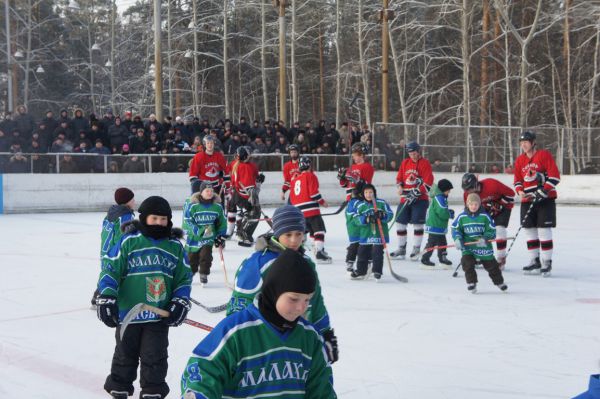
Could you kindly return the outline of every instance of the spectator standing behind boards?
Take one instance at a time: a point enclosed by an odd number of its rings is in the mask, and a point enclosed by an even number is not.
[[[20,152],[16,152],[10,159],[6,169],[8,173],[30,173],[29,163],[28,159]]]
[[[124,163],[122,168],[122,172],[125,173],[144,173],[145,171],[145,167],[144,163],[140,160],[138,156],[134,155],[130,155]]]
[[[70,126],[73,131],[77,133],[83,130],[83,131],[87,131],[90,127],[90,125],[88,119],[84,117],[84,114],[82,109],[77,108],[74,113],[74,118],[70,121]]]
[[[54,114],[51,110],[47,110],[45,114],[45,117],[40,121],[40,125],[44,125],[49,132],[52,133],[57,126],[58,128],[59,122],[54,118]]]
[[[17,113],[14,119],[17,129],[21,132],[23,139],[29,140],[33,131],[35,128],[35,121],[32,115],[27,112],[27,108],[24,104],[17,107]]]
[[[144,129],[138,127],[136,134],[136,136],[129,140],[129,147],[130,153],[135,153],[140,154],[144,153],[148,150],[149,146],[149,142],[145,134]]]
[[[72,156],[65,154],[59,164],[59,171],[61,174],[74,173],[78,173],[79,171],[76,162],[74,161]]]
[[[112,146],[116,146],[117,148],[121,148],[123,144],[128,143],[129,132],[126,127],[122,122],[121,117],[117,116],[114,121],[114,125],[109,126],[107,132],[111,147]]]
[[[104,146],[102,140],[98,138],[95,143],[95,147],[88,151],[93,154],[97,154],[100,156],[95,157],[92,166],[93,172],[101,173],[104,172],[104,156],[111,154],[109,149]]]

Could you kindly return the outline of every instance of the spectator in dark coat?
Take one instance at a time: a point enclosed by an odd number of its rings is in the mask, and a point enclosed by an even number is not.
[[[8,138],[6,134],[3,130],[0,129],[0,152],[7,152],[10,146],[9,143]]]
[[[61,120],[59,127],[54,130],[53,135],[54,138],[58,137],[59,134],[64,134],[65,138],[71,141],[75,139],[75,134],[72,129],[68,126],[68,124],[66,120]]]
[[[240,135],[239,133],[234,133],[223,145],[223,150],[224,154],[226,154],[230,155],[235,154],[238,148],[242,145]]]
[[[32,115],[27,112],[27,107],[23,105],[19,105],[17,108],[17,112],[14,119],[16,125],[16,129],[20,131],[23,138],[28,141],[31,137],[31,135],[36,126],[35,121]]]
[[[247,133],[248,137],[252,140],[257,136],[262,135],[264,134],[264,130],[260,125],[258,120],[254,120],[251,128],[249,133]]]
[[[64,155],[62,160],[60,162],[59,167],[59,171],[61,174],[66,173],[79,173],[79,169],[76,162],[74,161],[72,156],[70,155]]]
[[[124,113],[124,117],[121,122],[125,127],[129,133],[132,123],[133,125],[132,113],[131,111],[127,111]]]
[[[47,110],[45,114],[45,117],[40,121],[40,125],[44,124],[49,132],[52,132],[59,126],[59,122],[55,119],[52,111],[51,110]]]
[[[145,126],[145,130],[149,132],[151,132],[151,126],[155,126],[154,127],[159,136],[164,132],[162,128],[162,124],[156,119],[156,115],[154,114],[149,114],[149,119]]]
[[[71,119],[69,118],[67,109],[61,109],[59,113],[59,117],[57,121],[57,122],[59,126],[62,121],[66,121],[67,122],[67,126],[70,126]]]
[[[14,121],[10,112],[7,112],[4,117],[4,119],[0,124],[0,130],[4,131],[7,137],[12,136],[12,132],[16,129],[16,125]]]
[[[130,155],[124,163],[122,168],[120,169],[124,173],[144,173],[145,171],[145,167],[144,163],[140,160],[138,156],[134,155]]]
[[[148,142],[148,149],[147,147],[146,153],[153,154],[159,154],[162,149],[162,143],[160,142],[156,133],[150,133],[150,138]]]
[[[45,122],[40,122],[38,129],[34,132],[33,136],[37,135],[37,141],[39,142],[40,146],[42,152],[47,152],[52,142],[52,137],[53,139],[52,133],[53,131],[49,129]]]
[[[95,147],[88,151],[93,154],[104,155],[109,155],[111,154],[110,150],[106,147],[104,147],[102,140],[98,138],[95,143]],[[99,156],[94,159],[92,166],[93,171],[101,173],[104,172],[104,156]]]
[[[280,135],[276,144],[274,147],[274,152],[278,152],[283,154],[287,153],[288,142],[286,137],[282,135]]]
[[[139,128],[144,128],[144,124],[140,115],[136,115],[133,119],[133,121],[129,129],[130,132],[132,128],[135,128],[137,132],[138,127]]]
[[[6,168],[7,173],[30,173],[30,167],[29,160],[20,152],[16,152],[9,160],[9,162]]]
[[[90,126],[89,120],[86,118],[84,116],[83,110],[78,108],[79,109],[76,109],[74,113],[74,117],[71,121],[70,126],[73,131],[77,133],[81,131],[85,131],[89,130]]]
[[[109,141],[111,146],[115,146],[118,148],[122,147],[122,145],[129,142],[129,132],[126,127],[122,122],[121,118],[118,115],[113,122],[115,123],[108,128],[108,135]]]

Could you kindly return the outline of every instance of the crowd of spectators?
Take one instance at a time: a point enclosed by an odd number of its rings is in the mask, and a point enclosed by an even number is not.
[[[29,171],[30,160],[22,153],[33,154],[33,161],[41,160],[39,154],[71,153],[78,154],[129,155],[126,160],[112,158],[107,166],[108,172],[143,172],[148,169],[138,156],[142,154],[162,155],[153,162],[153,171],[184,171],[188,168],[186,162],[173,162],[169,154],[194,154],[202,149],[202,138],[209,134],[216,138],[217,146],[226,155],[235,154],[237,148],[243,145],[252,147],[254,153],[265,154],[285,154],[290,143],[298,144],[302,153],[348,155],[352,144],[362,141],[370,148],[371,134],[367,127],[361,128],[354,124],[345,123],[338,129],[335,124],[321,120],[318,124],[308,121],[302,125],[297,121],[289,128],[281,121],[254,121],[250,124],[244,116],[236,123],[229,119],[211,121],[192,116],[166,116],[163,121],[158,121],[153,113],[146,118],[126,111],[123,116],[115,115],[110,107],[106,109],[104,115],[99,118],[93,113],[86,115],[83,110],[77,109],[71,114],[64,108],[56,117],[50,109],[39,119],[28,113],[26,106],[19,106],[14,116],[8,112],[0,123],[0,152],[13,154],[3,168],[7,172]],[[61,156],[59,171],[105,172],[104,159],[90,160],[86,157]],[[39,166],[34,165],[34,172],[47,172],[47,162],[42,162]]]

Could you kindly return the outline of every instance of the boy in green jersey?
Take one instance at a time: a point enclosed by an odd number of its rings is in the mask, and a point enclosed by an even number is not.
[[[429,270],[435,269],[435,263],[431,262],[431,258],[434,250],[430,248],[439,247],[443,247],[447,246],[446,234],[448,230],[448,221],[454,217],[454,211],[448,208],[448,196],[453,187],[450,181],[446,179],[441,179],[437,184],[432,186],[429,195],[431,199],[428,210],[427,209],[425,232],[428,233],[428,239],[425,247],[427,251],[421,256],[422,269]],[[437,249],[439,261],[448,268],[453,264],[447,257],[446,247]]]
[[[179,241],[181,230],[172,228],[172,213],[169,203],[162,197],[152,196],[143,201],[139,208],[139,221],[135,220],[124,226],[125,233],[117,244],[113,246],[103,258],[101,271],[98,284],[97,313],[100,320],[109,327],[116,328],[116,345],[110,372],[103,387],[113,398],[124,399],[133,394],[138,365],[140,363],[140,399],[162,399],[170,392],[165,380],[167,369],[169,327],[178,326],[183,322],[190,308],[191,275],[184,248]],[[170,311],[169,317],[163,319],[152,311],[142,311],[134,318],[120,339],[120,324],[127,313],[138,303],[148,304]]]
[[[461,264],[464,271],[469,292],[473,293],[477,292],[476,286],[478,281],[475,269],[475,263],[480,262],[488,273],[493,282],[501,291],[507,291],[507,285],[505,284],[499,264],[495,258],[492,245],[489,241],[495,239],[496,235],[495,225],[492,219],[481,206],[481,200],[478,194],[470,193],[467,198],[465,210],[457,216],[452,225],[452,235],[456,248],[462,252]]]
[[[327,362],[323,339],[314,326],[302,317],[308,309],[311,297],[315,292],[317,281],[315,272],[304,256],[295,250],[287,249],[280,254],[266,273],[256,305],[251,303],[244,309],[225,318],[197,345],[184,370],[181,381],[181,393],[183,399],[252,398],[260,397],[293,399],[308,398],[333,399],[337,397],[333,387],[331,366]]]
[[[209,282],[207,278],[210,273],[213,258],[212,253],[212,247],[224,247],[225,240],[223,236],[226,234],[227,224],[222,206],[219,204],[220,198],[216,195],[210,183],[203,181],[199,186],[199,191],[191,196],[189,203],[184,210],[184,222],[187,231],[187,235],[185,249],[188,254],[191,269],[194,276],[199,270],[200,281],[203,286]]]

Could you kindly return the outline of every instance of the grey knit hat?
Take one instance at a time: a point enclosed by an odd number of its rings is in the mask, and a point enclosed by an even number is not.
[[[284,233],[292,231],[298,231],[305,232],[306,226],[304,217],[300,209],[292,205],[285,205],[285,206],[278,208],[275,212],[272,219],[273,226],[272,226],[275,238],[277,238]]]

